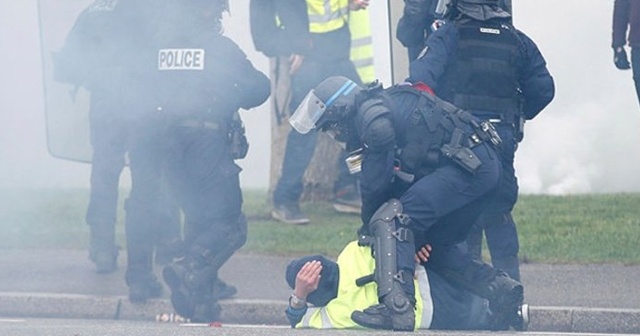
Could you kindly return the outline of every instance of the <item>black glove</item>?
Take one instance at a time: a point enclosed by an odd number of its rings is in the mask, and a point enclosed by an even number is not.
[[[626,51],[625,51],[624,47],[616,47],[618,48],[614,48],[614,63],[617,68],[623,70],[630,69],[631,67],[627,57]]]

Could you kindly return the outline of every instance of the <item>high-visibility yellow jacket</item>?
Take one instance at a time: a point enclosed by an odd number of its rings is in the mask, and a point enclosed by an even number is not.
[[[376,78],[374,64],[374,52],[371,29],[369,10],[367,9],[360,10],[351,12],[349,18],[349,27],[351,34],[351,43],[350,58],[356,68],[363,83],[368,83],[374,81]]]
[[[295,328],[362,328],[350,319],[351,313],[356,310],[362,310],[378,303],[377,286],[374,281],[359,288],[355,282],[358,278],[374,273],[375,262],[372,256],[370,247],[361,247],[355,241],[348,244],[338,257],[337,262],[340,271],[337,297],[329,302],[326,306],[318,307],[310,307],[302,319]],[[416,328],[429,328],[433,314],[433,303],[431,299],[429,284],[424,267],[417,267],[417,277],[415,281],[416,289]]]
[[[336,30],[344,26],[348,22],[349,12],[349,0],[307,0],[307,6],[309,21],[309,29],[311,33],[324,33]]]

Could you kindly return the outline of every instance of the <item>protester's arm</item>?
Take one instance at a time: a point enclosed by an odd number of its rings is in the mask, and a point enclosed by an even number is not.
[[[322,265],[320,261],[314,260],[304,264],[296,276],[294,291],[289,300],[289,304],[285,313],[292,327],[295,327],[302,319],[307,312],[308,306],[306,301],[308,295],[317,289],[321,277]]]

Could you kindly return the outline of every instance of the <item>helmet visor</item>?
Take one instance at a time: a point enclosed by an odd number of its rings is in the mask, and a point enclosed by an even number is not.
[[[326,110],[326,106],[322,100],[316,96],[314,90],[311,90],[297,108],[293,115],[289,118],[289,122],[293,128],[301,134],[305,134],[307,133],[316,127],[316,123]]]

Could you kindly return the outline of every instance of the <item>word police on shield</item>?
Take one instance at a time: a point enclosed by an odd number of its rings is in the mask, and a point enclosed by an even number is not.
[[[158,70],[204,70],[204,59],[205,53],[204,49],[160,49],[158,56]]]

